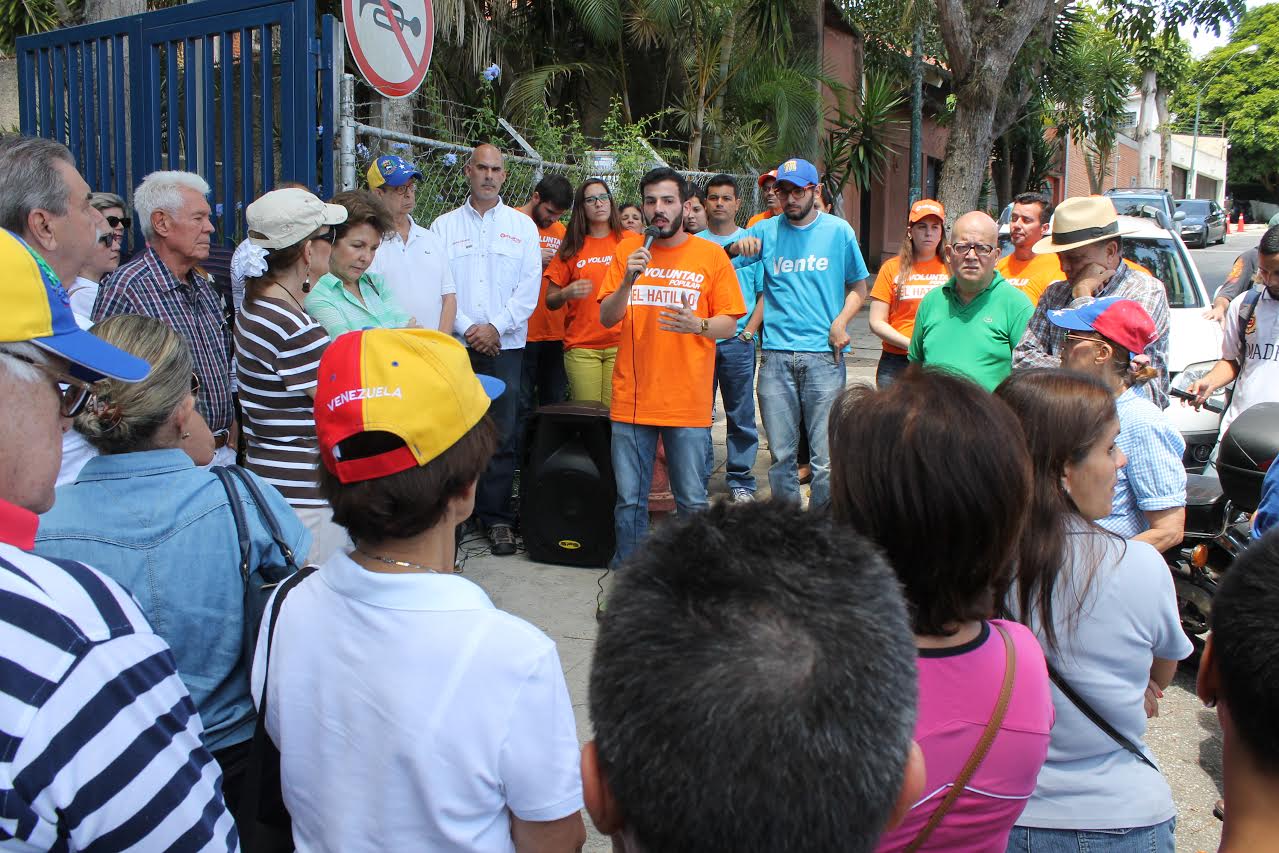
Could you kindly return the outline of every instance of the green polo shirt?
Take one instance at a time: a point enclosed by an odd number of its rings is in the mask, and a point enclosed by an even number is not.
[[[942,286],[927,293],[919,304],[908,354],[909,360],[963,375],[992,391],[1010,374],[1013,350],[1021,338],[1034,309],[1033,302],[996,272],[991,284],[965,305],[958,298],[953,277]]]
[[[356,299],[345,287],[339,278],[331,273],[321,276],[304,302],[304,311],[323,327],[332,339],[346,332],[368,328],[405,328],[412,318],[399,305],[389,291],[381,275],[366,273],[359,280],[360,299]]]

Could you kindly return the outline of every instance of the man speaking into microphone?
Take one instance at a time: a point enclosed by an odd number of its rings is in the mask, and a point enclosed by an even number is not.
[[[738,319],[746,310],[733,266],[718,245],[683,231],[683,206],[689,191],[681,175],[667,167],[650,170],[640,181],[643,214],[649,227],[646,233],[622,240],[599,292],[601,324],[608,328],[623,323],[613,376],[610,415],[612,426],[611,454],[617,490],[615,513],[616,549],[613,565],[618,565],[633,552],[648,529],[648,498],[659,435],[664,445],[672,490],[680,516],[706,508],[705,452],[710,424],[716,340],[733,335]]]

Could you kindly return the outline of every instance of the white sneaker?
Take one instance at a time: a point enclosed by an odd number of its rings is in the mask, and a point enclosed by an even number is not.
[[[744,502],[753,502],[755,498],[754,492],[743,487],[735,487],[731,489],[731,501],[735,503]]]

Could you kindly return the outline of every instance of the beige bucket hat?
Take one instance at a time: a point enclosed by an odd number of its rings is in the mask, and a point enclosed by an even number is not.
[[[1058,253],[1134,232],[1133,228],[1121,228],[1115,208],[1111,200],[1103,196],[1089,196],[1066,199],[1057,207],[1051,222],[1051,233],[1034,244],[1032,251],[1036,254]]]

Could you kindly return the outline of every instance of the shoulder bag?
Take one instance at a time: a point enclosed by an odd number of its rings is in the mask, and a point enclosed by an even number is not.
[[[1005,673],[996,705],[979,741],[944,799],[933,813],[928,822],[914,839],[905,849],[905,853],[917,853],[937,828],[963,792],[985,759],[1006,716],[1015,680],[1016,664],[1016,652],[1013,640],[1002,626],[990,623],[992,628],[998,631],[1002,638],[1006,653]]]
[[[1130,740],[1118,731],[1081,697],[1064,679],[1050,662],[1047,667],[1051,680],[1065,697],[1088,719],[1117,744],[1157,772],[1161,772],[1157,766]]]

